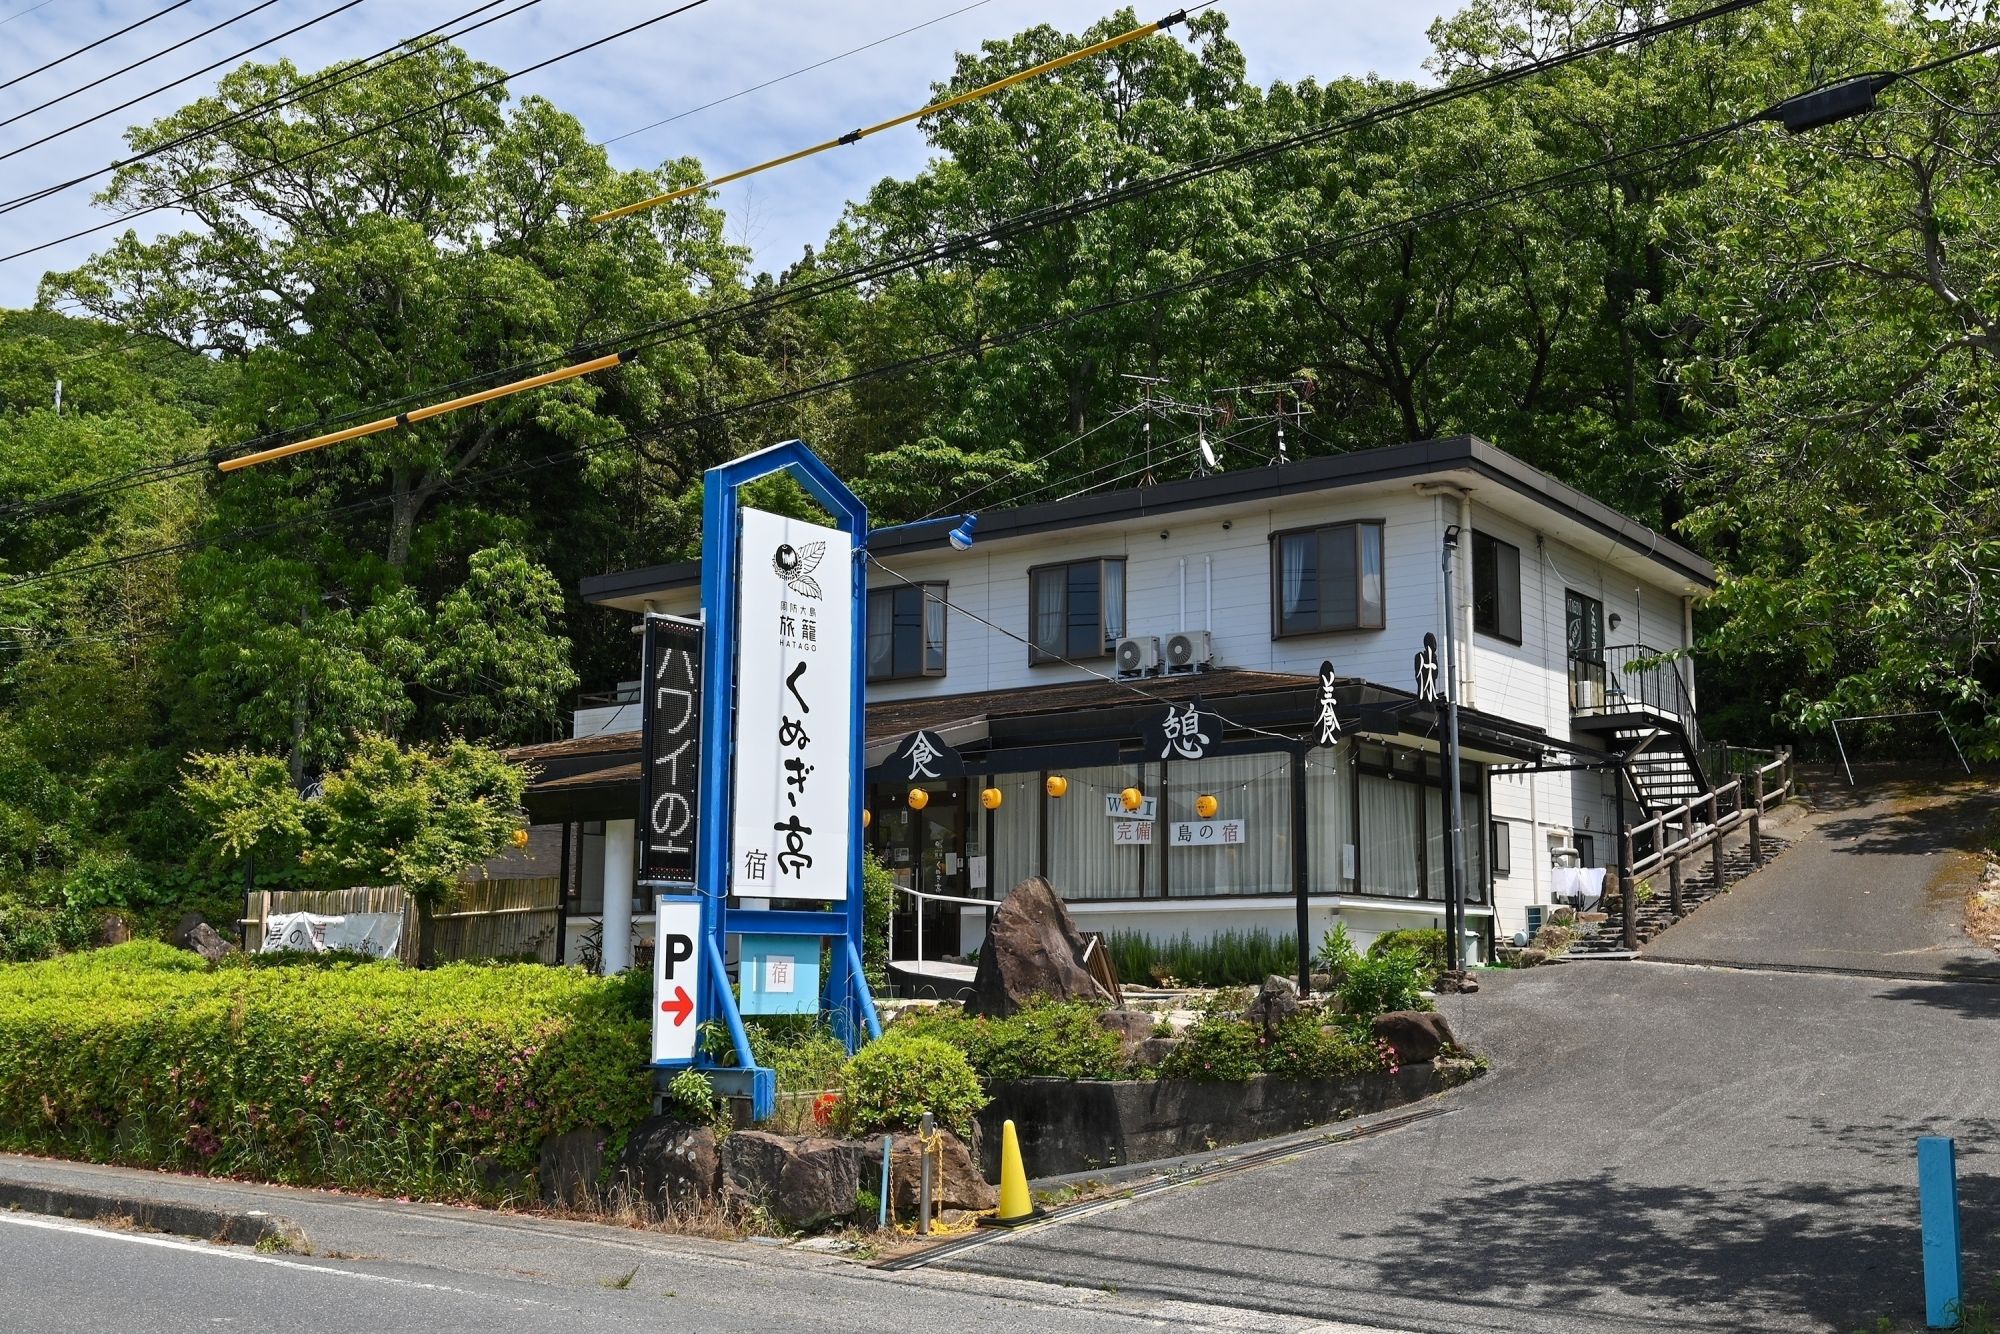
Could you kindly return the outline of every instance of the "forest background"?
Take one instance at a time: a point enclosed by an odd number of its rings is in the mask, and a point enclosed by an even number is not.
[[[1410,98],[1419,86],[1363,77],[1252,85],[1223,10],[921,123],[934,155],[917,176],[882,180],[784,274],[754,273],[711,194],[594,228],[588,214],[705,177],[692,158],[622,174],[557,105],[508,95],[498,71],[442,44],[335,83],[287,63],[242,65],[209,96],[127,134],[134,154],[100,196],[113,213],[164,204],[186,223],[150,241],[126,232],[77,269],[46,274],[37,310],[0,312],[0,958],[77,946],[107,908],[158,921],[191,906],[233,918],[243,855],[203,804],[221,778],[312,793],[368,773],[388,791],[456,755],[480,792],[519,792],[472,752],[562,735],[575,692],[632,675],[627,621],[576,601],[581,576],[698,555],[701,471],[771,440],[802,436],[852,481],[880,523],[1037,498],[1188,473],[1197,418],[1135,410],[1134,375],[1200,407],[1228,468],[1266,463],[1282,409],[1292,458],[1472,432],[1712,556],[1725,580],[1698,618],[1707,731],[1741,743],[1814,739],[1838,715],[1940,708],[1976,754],[2000,755],[1995,644],[2000,628],[2000,62],[1984,54],[1888,83],[1872,113],[1797,136],[1766,119],[1710,133],[1821,84],[1933,62],[2000,37],[1993,4],[1768,3],[1166,189],[898,266],[900,255]],[[1432,29],[1431,75],[1447,87],[1686,10],[1654,2],[1480,0]],[[215,452],[612,345],[633,350],[618,369],[266,467],[219,476]],[[960,57],[934,89],[957,92],[1137,25],[1129,9],[1080,34],[1037,27]],[[260,884],[310,883],[310,856],[261,865]]]

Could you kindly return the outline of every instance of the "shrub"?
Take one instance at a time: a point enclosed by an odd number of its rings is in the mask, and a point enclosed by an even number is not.
[[[1104,943],[1123,982],[1142,986],[1168,976],[1185,986],[1256,985],[1272,974],[1293,975],[1297,969],[1297,937],[1258,930],[1219,932],[1199,942],[1186,932],[1176,939],[1159,940],[1138,931],[1107,933]]]
[[[1159,1067],[1159,1075],[1164,1078],[1179,1078],[1213,1082],[1242,1081],[1262,1071],[1262,1032],[1239,1018],[1211,1015],[1198,1021],[1186,1031],[1180,1043]]]
[[[1392,951],[1406,949],[1415,952],[1422,963],[1434,973],[1444,971],[1448,965],[1446,934],[1440,928],[1407,928],[1385,932],[1372,941],[1367,952],[1370,957],[1379,957]]]
[[[848,1057],[846,1046],[817,1016],[774,1016],[746,1020],[746,1030],[756,1062],[773,1070],[780,1093],[797,1093],[833,1088]]]
[[[1424,1008],[1425,1002],[1421,993],[1433,978],[1416,952],[1404,949],[1392,949],[1379,955],[1373,952],[1352,964],[1336,989],[1345,1013],[1356,1024],[1390,1011]]]
[[[720,1132],[728,1123],[729,1118],[707,1075],[694,1069],[685,1069],[671,1079],[665,1091],[665,1101],[682,1120],[691,1125],[705,1125]]]
[[[1359,957],[1359,952],[1352,941],[1344,921],[1337,921],[1324,935],[1313,962],[1315,968],[1330,974],[1338,981],[1346,972],[1351,963]]]
[[[1374,1042],[1361,1039],[1338,1027],[1324,1028],[1315,1016],[1299,1014],[1282,1024],[1263,1048],[1261,1066],[1266,1073],[1291,1079],[1331,1079],[1380,1071],[1386,1068],[1380,1048]]]
[[[0,1148],[431,1197],[462,1198],[488,1193],[481,1175],[532,1171],[543,1138],[590,1125],[618,1134],[647,1115],[649,1092],[646,977],[597,979],[571,968],[453,965],[425,973],[384,963],[207,968],[198,957],[151,940],[0,970]]]
[[[850,1134],[916,1130],[925,1111],[931,1113],[938,1123],[961,1137],[970,1136],[974,1114],[987,1102],[977,1077],[963,1053],[946,1042],[931,1037],[897,1034],[887,1035],[861,1049],[840,1071],[840,1100],[835,1110],[843,1130]]]
[[[1119,1078],[1127,1072],[1120,1038],[1097,1023],[1100,1007],[1088,1003],[1042,1001],[1004,1019],[967,1016],[960,1007],[940,1007],[926,1014],[913,1015],[896,1024],[894,1032],[943,1040],[964,1053],[974,1071],[987,1082],[1036,1077],[1079,1079]]]

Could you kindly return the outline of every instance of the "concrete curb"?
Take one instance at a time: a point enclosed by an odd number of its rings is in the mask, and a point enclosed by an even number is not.
[[[295,1223],[263,1211],[229,1212],[135,1195],[0,1179],[0,1208],[85,1221],[106,1218],[127,1220],[140,1229],[201,1239],[305,1253],[310,1250],[303,1230]]]

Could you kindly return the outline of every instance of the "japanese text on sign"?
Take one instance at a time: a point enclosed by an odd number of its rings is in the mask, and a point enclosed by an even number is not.
[[[1113,824],[1113,842],[1115,846],[1149,846],[1153,841],[1153,823],[1134,820],[1120,820]]]
[[[1174,846],[1230,846],[1243,844],[1245,840],[1244,821],[1240,819],[1175,821],[1169,830],[1169,845]]]
[[[643,715],[642,724],[646,763],[641,775],[642,808],[639,880],[646,883],[694,883],[700,761],[702,626],[695,622],[648,617],[645,626]]]
[[[853,742],[852,538],[839,530],[745,509],[738,555],[740,624],[730,891],[741,896],[837,901],[846,897],[852,831],[847,813]]]

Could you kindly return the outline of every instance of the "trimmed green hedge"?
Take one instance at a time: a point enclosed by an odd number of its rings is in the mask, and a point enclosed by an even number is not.
[[[1255,929],[1219,931],[1197,942],[1189,932],[1175,938],[1156,938],[1140,932],[1117,931],[1105,934],[1105,944],[1123,985],[1149,988],[1166,976],[1186,987],[1260,985],[1268,975],[1294,976],[1298,973],[1297,937]]]
[[[0,1148],[431,1197],[491,1196],[533,1168],[544,1137],[589,1125],[621,1134],[649,1112],[647,975],[598,979],[571,968],[457,965],[419,973],[390,964],[209,969],[198,957],[151,940],[34,964],[0,967]]]

